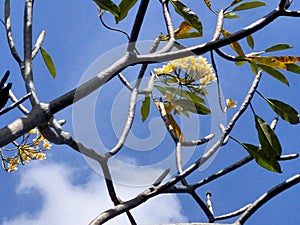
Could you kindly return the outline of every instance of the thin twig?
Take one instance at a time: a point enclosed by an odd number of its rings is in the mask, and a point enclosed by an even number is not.
[[[41,32],[33,48],[32,53],[32,59],[34,59],[39,51],[43,42],[46,32],[44,30],[42,31]]]
[[[161,53],[170,51],[174,45],[175,41],[174,33],[174,29],[171,18],[168,5],[168,1],[163,0],[161,3],[163,8],[163,12],[164,18],[166,25],[168,33],[169,38],[168,42],[162,49],[155,53],[155,54],[159,54]]]
[[[126,87],[131,91],[133,91],[133,87],[131,85],[127,80],[122,74],[123,73],[118,73],[118,76],[120,80],[124,85]]]
[[[215,217],[215,221],[228,219],[239,215],[245,212],[251,205],[252,204],[249,204],[233,212],[219,216]]]
[[[17,105],[20,111],[24,113],[25,115],[29,113],[29,111],[26,107],[21,104],[20,104],[18,105]],[[9,96],[10,98],[14,103],[19,101],[11,90],[9,92]]]
[[[110,30],[118,32],[123,34],[127,37],[128,41],[130,38],[128,34],[124,31],[120,29],[109,26],[105,23],[103,19],[103,14],[105,13],[99,13],[99,18],[102,25],[106,28]]]
[[[17,100],[12,103],[14,104],[12,104],[8,107],[0,111],[0,115],[2,115],[15,108],[16,107],[22,107],[21,104],[25,101],[30,98],[31,94],[32,93],[29,93],[27,94],[20,99],[19,100],[15,99],[13,100]],[[23,110],[22,110],[26,115],[28,112],[29,111],[25,109],[25,111],[24,108],[22,108]],[[10,92],[9,95],[11,96]]]

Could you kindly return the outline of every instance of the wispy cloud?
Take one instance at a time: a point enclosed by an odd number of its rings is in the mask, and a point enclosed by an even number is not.
[[[30,211],[25,211],[20,215],[18,215],[14,218],[7,218],[2,225],[18,225],[22,224],[33,225],[85,225],[101,212],[113,206],[109,198],[102,178],[96,175],[91,173],[84,183],[80,182],[74,182],[74,178],[79,171],[64,164],[45,164],[38,163],[25,169],[25,173],[21,176],[19,185],[17,188],[17,193],[20,198],[24,195],[35,195],[38,193],[41,197],[42,207],[36,209],[34,205],[29,206]],[[179,200],[175,196],[169,195],[164,195],[151,200],[140,207],[132,210],[135,217],[139,224],[150,224],[165,223],[177,221],[184,221],[185,217],[181,213],[181,208]],[[139,190],[136,188],[121,186],[116,187],[121,195],[125,199],[130,197]],[[127,224],[128,219],[124,216],[120,216],[106,224]],[[33,210],[37,212],[33,216],[31,213]],[[141,174],[143,177],[145,174]]]

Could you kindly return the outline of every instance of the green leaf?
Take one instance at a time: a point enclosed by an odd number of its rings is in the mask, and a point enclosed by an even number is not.
[[[242,48],[238,42],[232,42],[230,45],[230,46],[238,55],[239,56],[243,56],[245,55]],[[230,32],[224,29],[222,29],[222,33],[224,37],[230,36],[231,34]]]
[[[287,44],[277,44],[275,45],[274,45],[266,49],[265,52],[270,52],[283,50],[292,48],[294,47]]]
[[[251,1],[253,2],[249,2],[243,3],[233,9],[232,11],[237,11],[246,10],[259,7],[267,5],[263,2],[259,1]]]
[[[282,151],[281,145],[275,133],[274,132],[266,122],[261,118],[259,116],[255,115],[255,124],[259,139],[261,147],[266,154],[267,156],[276,158],[280,156]]]
[[[258,71],[259,67],[254,63],[250,63],[250,67],[253,73],[256,75],[258,74]]]
[[[210,0],[204,0],[204,1],[206,5],[209,9],[210,11],[215,12],[212,8],[212,6]]]
[[[137,0],[122,0],[118,7],[119,7],[119,13],[120,13],[119,17],[115,17],[116,23],[118,23],[125,18],[126,18],[127,15],[129,11],[137,2]]]
[[[196,14],[189,8],[181,2],[177,0],[170,0],[171,3],[174,7],[176,12],[184,18],[186,22],[193,26],[201,35],[202,37],[203,31],[202,24],[200,20]]]
[[[237,14],[229,12],[228,12],[224,14],[224,18],[231,19],[240,18]]]
[[[252,36],[250,35],[248,35],[247,38],[247,43],[249,47],[253,50],[254,48],[254,40]]]
[[[143,122],[148,118],[150,110],[150,98],[149,96],[145,96],[144,100],[143,100],[141,109],[142,121]]]
[[[242,1],[244,0],[233,0],[229,6],[228,7],[228,8],[233,6],[237,4]]]
[[[267,102],[274,111],[283,119],[288,122],[292,124],[298,124],[299,122],[299,115],[297,111],[294,108],[287,104],[281,101],[275,99],[265,98]]]
[[[47,52],[46,50],[41,47],[40,49],[44,62],[46,65],[48,69],[48,70],[54,79],[55,77],[56,79],[56,69],[53,61],[51,57]]]
[[[184,110],[198,114],[205,115],[210,114],[210,110],[204,105],[198,102],[194,102],[188,99],[179,99],[174,102],[177,105],[181,106],[183,109]]]
[[[110,0],[93,0],[98,6],[101,9],[107,11],[111,13],[117,18],[120,16],[120,12],[119,8],[115,3]]]
[[[300,74],[300,66],[297,65],[292,63],[293,64],[286,64],[286,69],[291,72],[295,73]]]
[[[280,165],[276,159],[277,158],[271,157],[270,157],[261,149],[257,146],[250,144],[244,143],[240,143],[248,152],[255,160],[258,164],[264,168],[273,172],[277,172],[280,173],[282,172],[281,169]]]
[[[262,65],[257,65],[267,73],[276,79],[280,81],[286,85],[289,86],[289,83],[286,77],[280,72],[279,71],[268,66]]]
[[[205,104],[205,100],[199,96],[191,92],[184,90],[176,88],[170,87],[164,87],[156,85],[153,86],[158,89],[163,95],[170,94],[189,99],[194,102],[197,102]]]

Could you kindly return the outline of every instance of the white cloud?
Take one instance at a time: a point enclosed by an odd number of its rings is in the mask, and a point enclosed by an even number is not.
[[[20,215],[15,218],[7,218],[2,225],[18,225],[22,224],[33,225],[83,225],[87,224],[97,215],[104,210],[112,207],[112,204],[108,197],[103,180],[98,176],[91,174],[88,180],[83,184],[74,184],[74,178],[79,171],[64,164],[48,164],[35,163],[26,169],[21,177],[20,183],[17,189],[17,197],[22,198],[22,195],[41,195],[42,207],[38,209],[34,209],[34,205],[30,205],[30,211],[25,211]],[[185,218],[181,213],[181,207],[178,199],[172,195],[163,195],[153,199],[141,206],[131,211],[139,224],[149,224],[166,223],[185,220]],[[118,186],[117,189],[125,199],[140,191],[136,188]],[[106,224],[128,224],[128,219],[124,216],[120,216]],[[38,212],[32,215],[29,212],[35,211]],[[141,174],[143,177],[145,174]]]

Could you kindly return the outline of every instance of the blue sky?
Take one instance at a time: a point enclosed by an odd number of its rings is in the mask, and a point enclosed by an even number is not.
[[[33,162],[20,167],[18,171],[12,173],[0,172],[1,181],[0,188],[1,203],[0,210],[0,225],[28,224],[33,225],[63,225],[70,224],[77,225],[86,224],[100,212],[112,206],[107,194],[103,180],[92,163],[65,146],[54,146],[47,154],[47,161]],[[34,37],[36,38],[41,30],[46,29],[46,37],[42,46],[52,55],[57,71],[57,78],[53,79],[49,74],[39,55],[35,60],[33,65],[37,91],[42,101],[47,102],[73,88],[88,75],[93,62],[98,58],[97,70],[114,59],[116,50],[112,50],[126,43],[126,38],[120,34],[109,31],[102,27],[97,17],[97,11],[93,1],[36,1],[34,12]],[[76,114],[81,103],[60,112],[55,116],[59,119],[67,119],[65,129],[77,135],[80,141],[88,141],[89,145],[98,149],[100,139],[105,148],[111,148],[116,142],[118,124],[111,124],[111,118],[118,119],[121,128],[127,110],[125,100],[117,104],[115,99],[129,98],[117,78],[89,98],[96,103],[83,114]],[[200,195],[203,199],[207,190],[212,193],[213,208],[217,216],[239,208],[253,201],[271,187],[298,173],[299,159],[288,162],[281,162],[283,173],[277,174],[266,171],[253,162],[234,172],[199,189]],[[118,182],[117,189],[123,199],[128,199],[144,188],[143,184],[149,182],[148,177],[154,177],[165,168],[151,166],[172,155],[174,151],[172,142],[168,135],[162,133],[161,147],[156,147],[151,151],[137,151],[134,146],[128,146],[136,139],[130,139],[124,150],[113,163],[113,175]],[[205,217],[198,207],[189,196],[164,195],[150,201],[138,209],[132,210],[138,222],[144,224],[192,221],[206,221]],[[278,196],[259,210],[246,224],[264,224],[281,225],[300,224],[299,208],[299,187],[296,186]],[[253,35],[255,42],[255,50],[259,51],[278,43],[288,43],[296,48],[278,54],[299,55],[299,24],[297,18],[281,18],[263,30]],[[241,103],[251,82],[253,75],[247,66],[239,67],[216,56],[224,98],[231,97]],[[281,100],[300,110],[299,95],[300,76],[292,73],[285,73],[290,83],[289,87],[264,74],[258,90],[266,96]],[[217,155],[210,166],[192,175],[189,181],[195,182],[246,156],[247,152],[235,143],[229,142]],[[151,1],[140,36],[140,40],[153,41],[160,32],[166,33],[158,1]],[[1,57],[0,62],[1,75],[9,68],[12,74],[10,78],[13,83],[13,90],[19,98],[25,93],[17,65],[9,54],[3,26],[0,38]],[[138,112],[134,123],[132,137],[143,141],[160,136],[162,125],[152,104],[151,117],[143,124]],[[280,120],[276,131],[283,147],[283,154],[299,153],[299,126],[292,126]],[[186,41],[186,44],[199,44],[212,38],[216,19],[206,10],[203,1],[185,1],[199,15],[204,27],[204,37]],[[232,32],[247,25],[266,14],[276,6],[277,1],[269,1],[265,7],[248,12],[240,12],[241,19],[225,21],[225,28]],[[231,134],[243,142],[257,144],[253,116],[248,109]],[[12,9],[13,31],[18,51],[22,50],[22,21],[23,5],[12,0]],[[269,123],[275,116],[263,100],[257,95],[253,104],[256,112]],[[134,18],[135,7],[127,19],[117,26],[129,32]],[[210,130],[210,118],[200,118],[201,134],[207,134]],[[0,124],[2,126],[21,115],[16,111],[1,117]],[[123,73],[130,81],[134,81],[136,70],[130,68]],[[87,122],[95,120],[89,115],[96,115],[95,132],[91,132]],[[124,217],[119,217],[110,224],[126,224],[128,220]],[[201,154],[205,147],[194,149],[191,161]],[[103,16],[108,24],[114,25],[112,17],[108,14]],[[175,26],[180,25],[181,19],[175,13],[173,18]],[[217,9],[222,7],[218,1],[212,1],[213,6]],[[226,114],[229,119],[237,109],[233,109]],[[299,9],[300,5],[296,0],[292,8]],[[190,155],[189,150],[184,148],[184,154]],[[245,40],[240,43],[246,48]],[[223,49],[232,53],[228,47]],[[80,124],[78,116],[83,119]],[[96,134],[98,139],[91,138]]]

